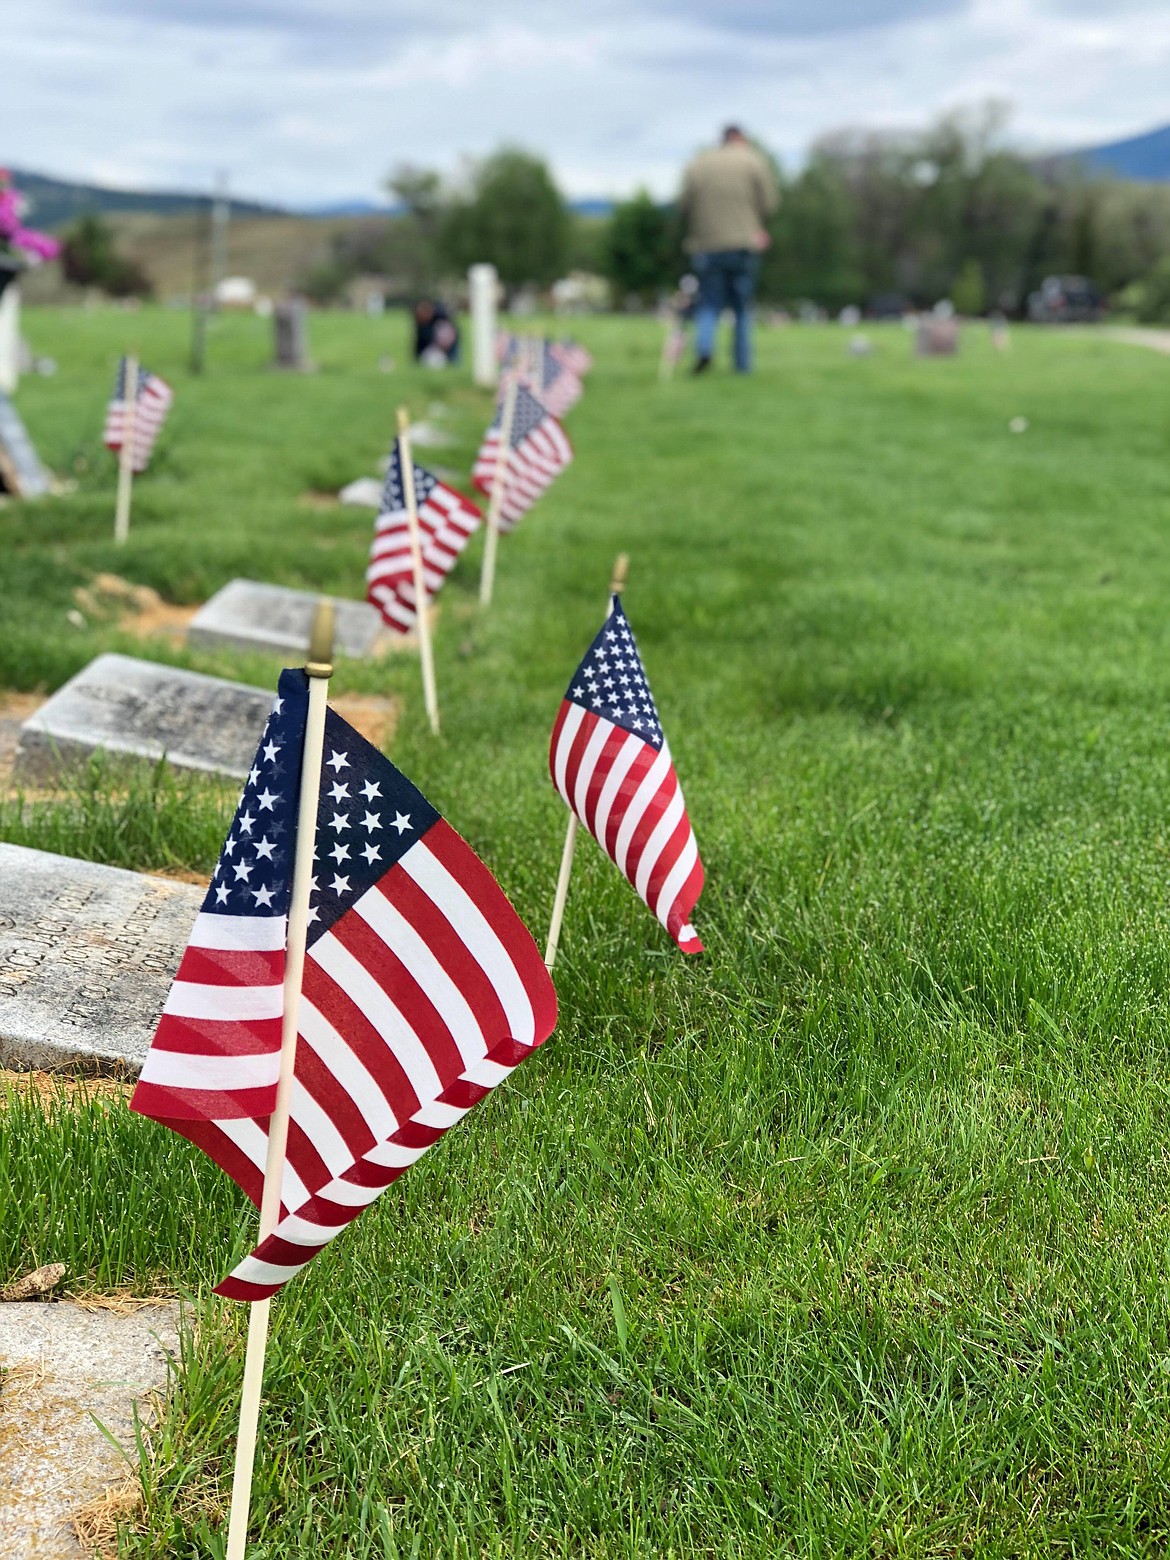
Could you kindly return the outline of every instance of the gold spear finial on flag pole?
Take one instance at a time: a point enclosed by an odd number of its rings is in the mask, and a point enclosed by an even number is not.
[[[332,674],[332,663],[335,628],[335,610],[333,602],[327,598],[322,598],[318,603],[311,628],[307,660],[305,664],[306,674],[311,678],[329,678]]]
[[[275,1105],[269,1121],[266,1162],[259,1225],[261,1241],[273,1232],[279,1221],[296,1057],[299,1009],[306,949],[329,680],[333,669],[334,605],[324,597],[316,608],[305,667],[309,696],[301,764],[301,779],[283,986],[281,1051]],[[258,1422],[269,1319],[270,1298],[251,1303],[229,1521],[226,1560],[244,1560]]]

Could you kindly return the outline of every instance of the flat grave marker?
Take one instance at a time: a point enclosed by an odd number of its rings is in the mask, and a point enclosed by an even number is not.
[[[0,1440],[0,1527],[6,1560],[85,1560],[94,1551],[80,1542],[71,1519],[77,1508],[102,1497],[125,1480],[136,1455],[136,1414],[147,1427],[155,1420],[153,1394],[165,1391],[169,1382],[168,1358],[179,1355],[179,1304],[165,1301],[119,1313],[64,1303],[0,1304],[0,1366],[13,1373],[0,1405],[7,1433]]]
[[[99,656],[22,723],[13,776],[18,783],[39,784],[83,763],[99,748],[113,758],[156,761],[164,755],[176,767],[222,774],[241,779],[246,776],[273,700],[271,691],[109,652]]]
[[[193,618],[188,629],[188,644],[209,647],[228,645],[245,650],[271,652],[302,657],[307,651],[312,623],[321,594],[235,578],[214,595]],[[363,657],[379,651],[389,636],[384,633],[381,615],[367,602],[332,597],[335,613],[335,643],[338,650],[350,657]]]
[[[205,893],[205,888],[9,844],[0,844],[0,1065],[15,1068],[67,1069],[88,1073],[139,1071]]]

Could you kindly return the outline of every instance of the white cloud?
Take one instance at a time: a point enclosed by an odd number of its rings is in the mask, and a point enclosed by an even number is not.
[[[1087,0],[620,0],[580,0],[572,9],[552,0],[501,0],[490,9],[469,0],[172,0],[163,16],[146,0],[7,0],[5,97],[0,109],[0,159],[46,172],[139,185],[207,187],[216,168],[227,167],[238,192],[289,204],[375,194],[387,169],[400,158],[452,169],[463,152],[483,153],[506,139],[542,150],[571,193],[623,193],[642,183],[663,194],[674,188],[682,162],[729,118],[742,121],[791,162],[818,133],[844,123],[911,125],[956,105],[994,96],[1016,103],[1015,129],[1033,145],[1088,144],[1153,126],[1167,119],[1170,17],[1163,0],[1117,0],[1108,8]]]

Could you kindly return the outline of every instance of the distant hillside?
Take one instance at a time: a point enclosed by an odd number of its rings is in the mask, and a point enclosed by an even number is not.
[[[1143,134],[1092,148],[1087,148],[1072,155],[1084,165],[1096,171],[1109,172],[1123,178],[1145,181],[1170,181],[1170,124]]]
[[[30,218],[37,226],[51,230],[67,224],[84,212],[133,213],[163,216],[191,214],[206,205],[207,195],[187,192],[129,191],[61,180],[19,169],[11,169],[16,188],[28,197],[31,207]],[[259,217],[279,214],[281,208],[232,199],[232,215]]]

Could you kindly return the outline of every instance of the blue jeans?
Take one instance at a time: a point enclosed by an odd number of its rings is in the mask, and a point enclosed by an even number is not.
[[[713,356],[717,323],[723,311],[729,307],[734,313],[734,359],[737,372],[749,372],[751,365],[751,307],[759,266],[759,255],[748,248],[691,255],[691,265],[699,283],[698,302],[696,312],[696,351],[699,359]]]

